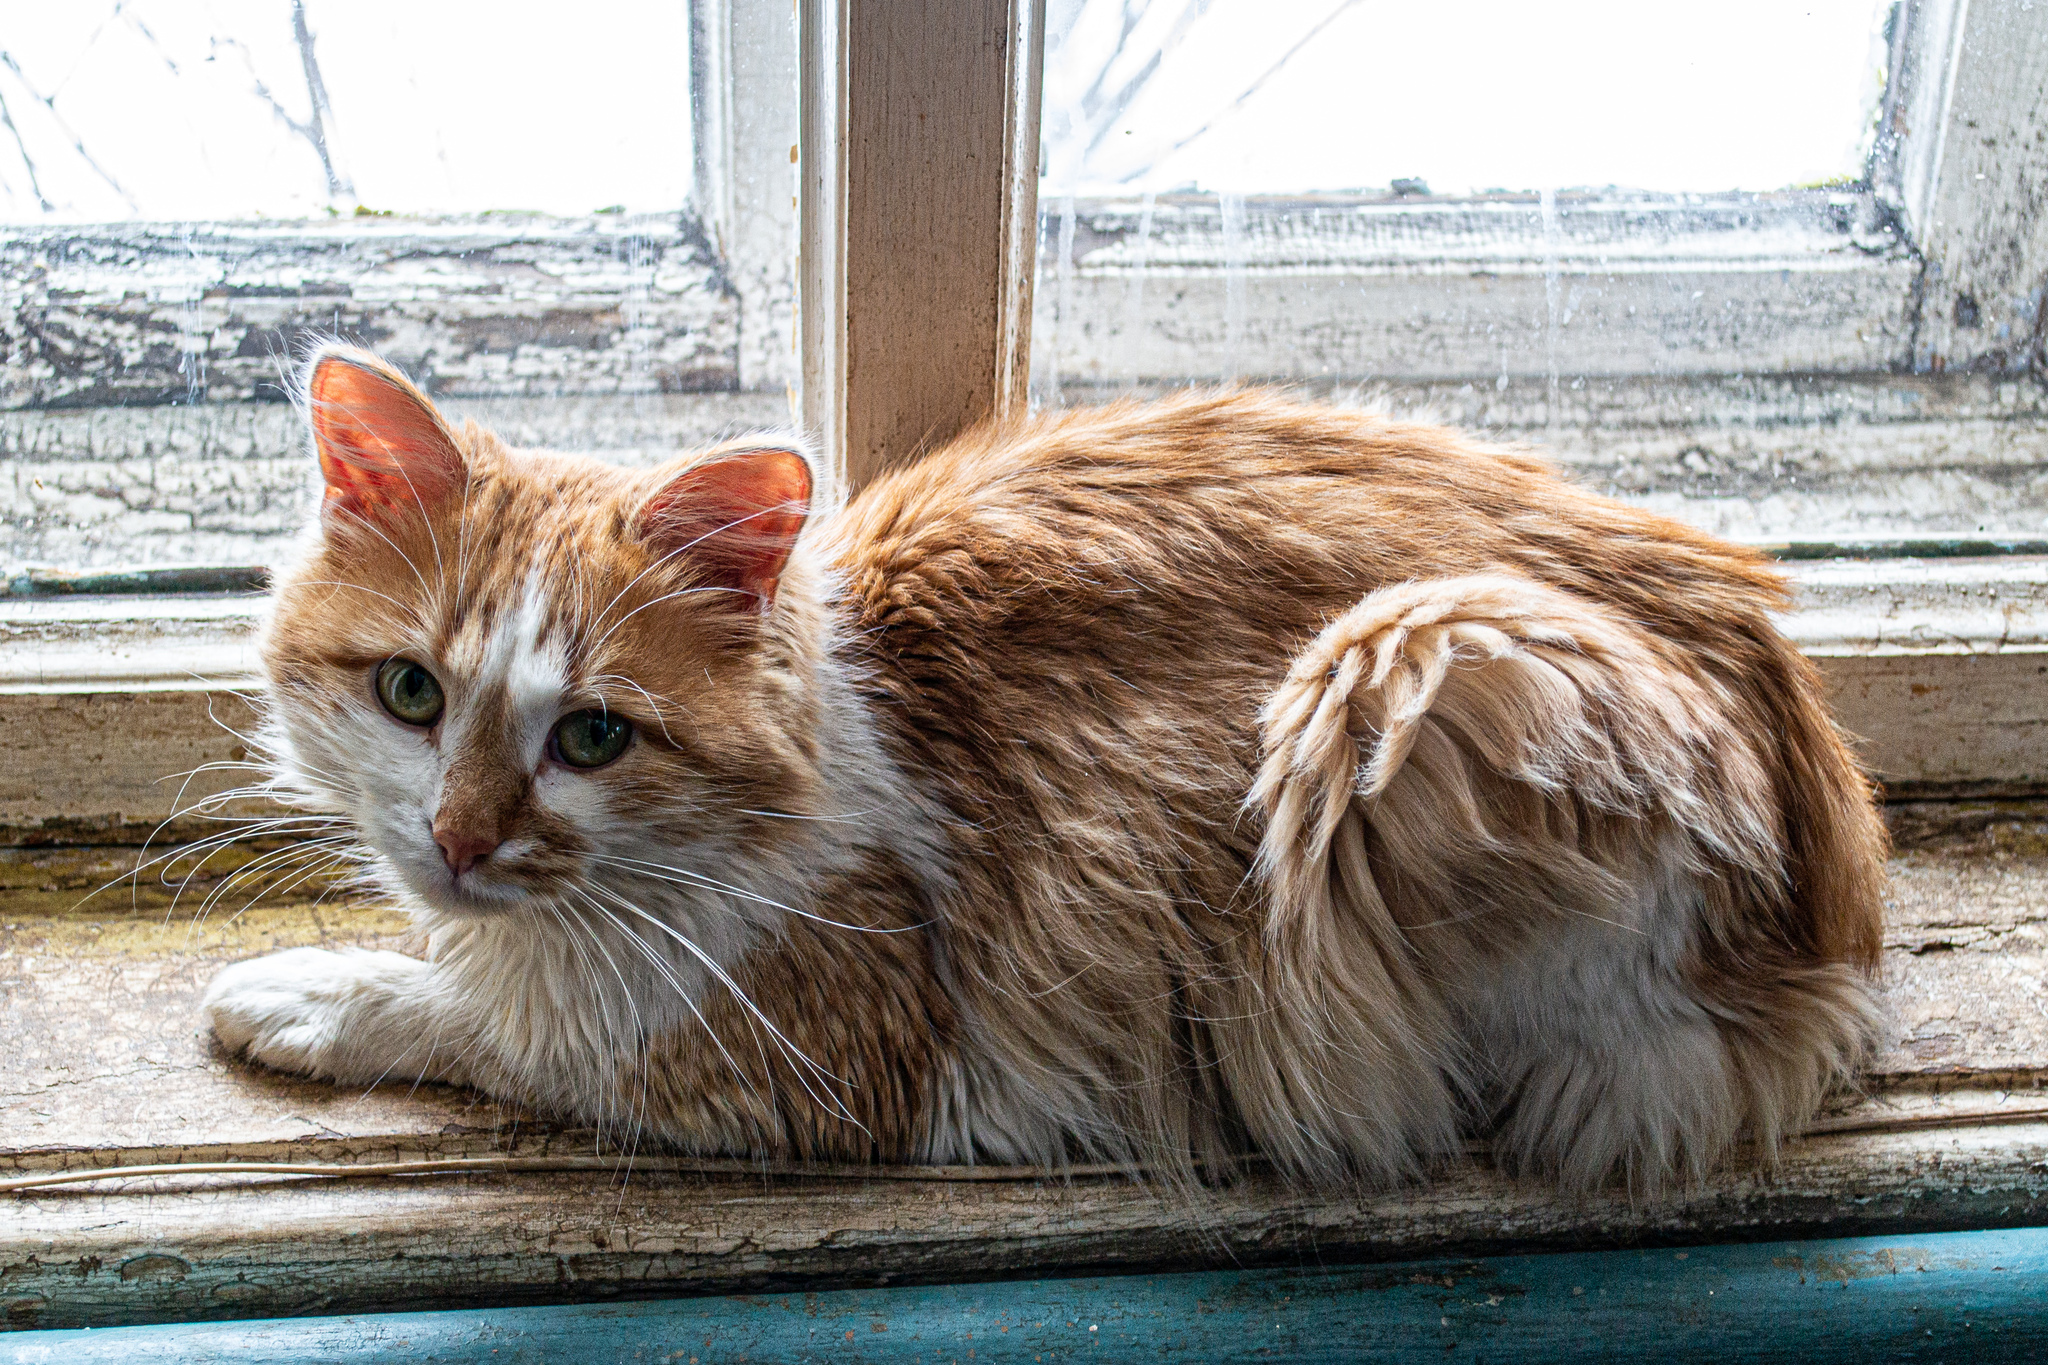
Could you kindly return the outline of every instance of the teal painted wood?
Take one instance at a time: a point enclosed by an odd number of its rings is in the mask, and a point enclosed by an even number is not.
[[[1324,1361],[1433,1362],[1717,1359],[1749,1361],[2011,1361],[2048,1359],[2048,1229],[1424,1262],[1314,1272],[1274,1271],[1093,1278],[533,1308],[390,1314],[0,1335],[0,1359],[10,1362],[303,1365],[405,1361],[457,1365],[778,1362],[912,1362],[916,1365],[1053,1365],[1073,1361]]]

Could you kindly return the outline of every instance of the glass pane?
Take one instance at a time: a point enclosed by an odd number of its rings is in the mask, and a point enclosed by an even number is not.
[[[1035,403],[1055,406],[1214,381],[1278,382],[1343,402],[1371,403],[1543,448],[1585,483],[1733,536],[1764,540],[1989,532],[2035,534],[2048,525],[2048,489],[2020,443],[1961,438],[1964,423],[2019,414],[2028,405],[1987,378],[1909,373],[1920,259],[1869,174],[1893,25],[1891,0],[1743,0],[1679,7],[1578,0],[1540,6],[1497,0],[1426,6],[1391,0],[1054,0],[1048,28],[1032,390]]]
[[[1391,188],[1397,181],[1425,184],[1437,195],[1608,185],[1655,191],[1777,190],[1791,185],[1854,180],[1862,173],[1886,59],[1874,0],[1729,0],[1711,5],[1643,4],[1636,0],[1474,0],[1434,5],[1368,0],[1054,0],[1044,83],[1044,190],[1055,195],[1208,190],[1255,194]]]
[[[22,570],[266,563],[288,546],[310,505],[309,468],[284,379],[312,336],[337,335],[374,347],[404,366],[449,410],[496,427],[510,440],[650,463],[735,429],[788,422],[794,244],[795,34],[786,1],[609,0],[595,5],[417,5],[388,0],[97,0],[79,5],[9,5],[0,70],[0,530],[0,572],[22,583]],[[734,220],[744,218],[747,250],[733,253]]]
[[[655,212],[681,205],[690,189],[688,10],[672,0],[618,0],[582,7],[424,5],[393,0],[208,0],[108,0],[62,5],[9,4],[0,92],[13,127],[0,130],[0,215],[12,222],[313,216],[332,212],[459,213],[509,209],[582,215],[607,208]]]

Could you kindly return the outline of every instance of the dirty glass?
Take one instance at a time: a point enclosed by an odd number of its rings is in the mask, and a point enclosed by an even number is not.
[[[373,346],[405,367],[448,409],[497,425],[515,442],[584,449],[627,461],[653,461],[729,428],[764,420],[742,388],[742,305],[698,168],[728,165],[696,144],[692,112],[731,64],[698,60],[692,29],[722,24],[729,7],[662,0],[607,0],[593,5],[423,5],[390,0],[98,0],[59,5],[0,2],[0,581],[20,584],[25,573],[182,565],[264,565],[286,550],[309,505],[308,467],[287,395],[289,372],[312,338],[334,335]],[[771,389],[765,421],[787,415],[781,379]],[[773,114],[795,122],[794,76]]]
[[[364,212],[421,213],[651,211],[681,205],[690,180],[687,8],[664,0],[620,0],[584,7],[425,5],[397,0],[142,0],[41,4],[10,0],[0,43],[0,222],[19,223],[321,217]]]
[[[1644,5],[1615,0],[1427,5],[1381,0],[1053,0],[1048,25],[1032,394],[1041,407],[1213,381],[1277,381],[1323,396],[1456,422],[1491,436],[1540,445],[1587,483],[1728,535],[1763,540],[1995,531],[2038,533],[2048,522],[2042,476],[2011,454],[1929,435],[2032,399],[1909,372],[1914,287],[1923,264],[1874,178],[1895,12],[1870,0]]]

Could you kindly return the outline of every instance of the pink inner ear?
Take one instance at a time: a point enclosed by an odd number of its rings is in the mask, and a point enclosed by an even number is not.
[[[324,512],[381,521],[404,511],[422,516],[461,485],[465,476],[461,457],[447,431],[426,400],[400,378],[369,362],[329,355],[317,361],[309,386],[312,428],[326,488]]]
[[[680,473],[648,500],[637,519],[640,533],[658,552],[701,565],[715,582],[752,595],[761,609],[772,603],[781,574],[806,519],[811,489],[810,471],[802,457],[788,450],[762,449],[723,456]]]

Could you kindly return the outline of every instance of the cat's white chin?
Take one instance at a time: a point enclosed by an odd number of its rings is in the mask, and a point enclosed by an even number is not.
[[[535,889],[521,882],[481,877],[474,871],[457,878],[443,868],[417,869],[401,866],[399,872],[404,889],[410,898],[441,914],[453,917],[491,917],[515,910],[541,899]]]
[[[442,914],[464,916],[497,916],[533,903],[539,898],[527,890],[507,887],[485,886],[472,888],[465,885],[444,884],[431,894],[423,894],[416,889],[414,893]]]

